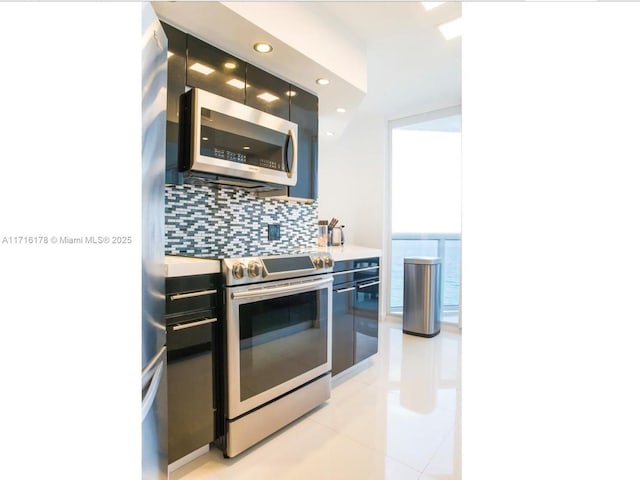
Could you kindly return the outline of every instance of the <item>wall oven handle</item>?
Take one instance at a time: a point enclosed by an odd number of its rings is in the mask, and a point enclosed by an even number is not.
[[[183,324],[179,324],[172,326],[172,330],[175,331],[191,328],[207,324],[209,324],[217,322],[217,318],[211,318],[202,320],[199,321],[191,322]]]
[[[371,282],[366,284],[358,285],[359,290],[360,289],[365,288],[372,286],[377,285],[381,282],[379,280],[377,281]]]
[[[215,290],[207,290],[195,292],[180,294],[178,294],[170,296],[170,300],[172,301],[180,299],[189,298],[206,295],[212,294],[216,294],[217,290],[213,289]]]
[[[264,287],[251,290],[236,292],[231,292],[231,298],[234,300],[246,299],[265,296],[266,295],[294,293],[305,291],[311,291],[319,287],[333,282],[333,278],[326,278],[328,279],[315,280],[307,282],[302,282],[283,286],[269,287]]]
[[[341,293],[355,290],[355,287],[348,287],[350,288],[346,288],[335,290],[335,293]]]

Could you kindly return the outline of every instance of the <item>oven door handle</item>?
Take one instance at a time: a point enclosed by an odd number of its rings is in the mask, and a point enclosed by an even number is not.
[[[284,294],[316,290],[323,286],[327,285],[333,282],[333,278],[324,279],[298,283],[290,285],[273,287],[265,287],[249,290],[231,293],[231,298],[234,300],[246,299],[265,296],[265,295]]]

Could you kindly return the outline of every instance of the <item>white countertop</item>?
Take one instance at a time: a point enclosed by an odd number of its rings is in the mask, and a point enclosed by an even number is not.
[[[318,251],[328,251],[331,255],[334,261],[352,260],[373,257],[382,257],[382,250],[355,245],[347,244],[342,246],[337,246],[327,247],[326,249],[318,248]]]
[[[165,277],[174,277],[205,274],[218,273],[221,271],[220,260],[208,259],[194,257],[171,255],[165,255]]]
[[[221,260],[175,255],[165,255],[165,277],[174,277],[215,273],[221,272]],[[334,261],[354,260],[358,259],[374,257],[381,257],[383,250],[349,244],[348,245],[327,247],[326,248],[318,247],[316,252],[322,252],[326,251],[330,253]]]

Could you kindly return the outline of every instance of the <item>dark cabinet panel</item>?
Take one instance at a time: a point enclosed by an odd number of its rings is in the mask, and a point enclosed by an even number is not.
[[[187,47],[188,53],[187,57],[186,84],[191,87],[196,87],[244,104],[245,94],[246,62],[239,59],[202,41],[188,34],[187,41]]]
[[[282,80],[248,63],[246,69],[246,104],[257,109],[285,119],[289,119],[289,83]]]
[[[378,338],[379,280],[373,279],[370,281],[358,284],[355,293],[354,324],[355,332],[354,338],[355,344],[355,350],[354,357],[356,364],[378,352]]]
[[[339,373],[353,365],[354,353],[354,332],[353,299],[353,287],[340,287],[334,289],[333,293],[332,328],[332,374],[335,375]]]
[[[161,22],[168,41],[167,99],[166,124],[166,183],[180,183],[178,168],[178,151],[179,97],[185,91],[186,77],[187,34],[165,23]]]
[[[332,374],[335,375],[377,353],[378,349],[379,283],[379,257],[365,259],[341,261],[336,262],[334,266],[332,357]]]
[[[292,85],[290,101],[290,120],[298,125],[298,177],[297,184],[289,189],[289,196],[314,200],[318,198],[317,177],[318,163],[318,97],[293,86]]]
[[[171,463],[214,440],[213,390],[212,386],[213,368],[211,347],[212,333],[211,324],[173,332],[167,336],[168,362],[168,438],[169,462]]]
[[[221,323],[220,310],[221,291],[219,287],[221,278],[220,274],[166,278],[165,283],[167,309],[165,317],[167,332],[167,355],[168,435],[168,448],[169,462],[172,462],[211,442],[223,434],[224,396]]]

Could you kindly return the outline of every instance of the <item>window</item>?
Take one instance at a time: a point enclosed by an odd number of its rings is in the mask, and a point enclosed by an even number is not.
[[[416,256],[440,257],[442,261],[442,283],[441,287],[443,311],[442,321],[457,321],[457,315],[450,316],[446,313],[457,314],[459,308],[461,221],[461,152],[460,113],[450,114],[427,120],[402,125],[391,128],[391,242],[389,296],[389,313],[402,313],[403,299],[403,280],[404,258]]]

